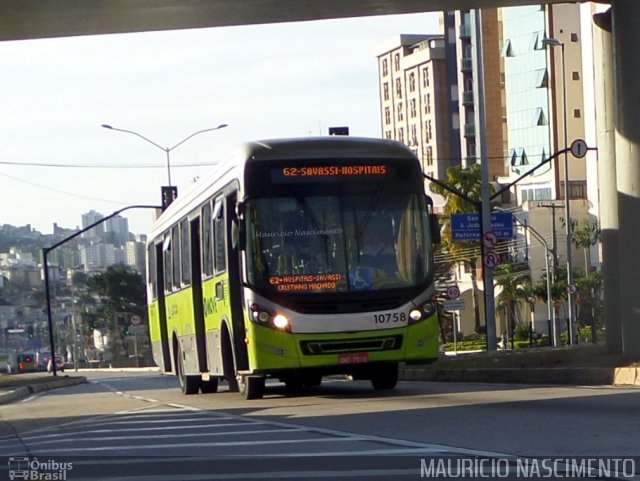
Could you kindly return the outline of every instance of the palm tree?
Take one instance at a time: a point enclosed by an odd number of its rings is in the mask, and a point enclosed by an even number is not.
[[[469,257],[457,259],[468,264],[471,273],[472,293],[472,299],[474,314],[474,331],[479,334],[481,330],[479,306],[479,290],[477,284],[477,274],[478,260],[480,253],[478,241],[452,242],[451,233],[451,218],[452,214],[475,212],[482,197],[481,168],[479,164],[473,164],[467,168],[453,167],[448,169],[444,183],[453,188],[464,196],[458,195],[440,185],[432,182],[429,188],[434,192],[443,196],[446,202],[442,219],[443,227],[442,248],[455,257],[462,256],[463,252],[470,253]]]
[[[494,274],[495,285],[501,289],[498,299],[497,307],[503,307],[507,314],[507,333],[511,339],[516,329],[521,330],[525,327],[522,318],[521,308],[524,299],[526,298],[525,285],[530,284],[529,274],[522,271],[521,266],[513,263],[504,263],[496,268]]]

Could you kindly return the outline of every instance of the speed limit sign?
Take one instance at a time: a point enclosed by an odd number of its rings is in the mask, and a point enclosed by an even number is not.
[[[460,291],[457,285],[452,285],[447,288],[446,292],[447,298],[452,299],[457,299],[460,295]]]

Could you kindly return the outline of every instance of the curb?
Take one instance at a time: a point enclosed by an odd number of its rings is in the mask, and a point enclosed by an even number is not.
[[[583,385],[627,385],[640,386],[640,367],[629,367],[605,368],[601,367],[579,368],[515,368],[455,369],[417,368],[400,368],[399,380],[410,381],[454,382],[503,383],[536,384]]]
[[[8,391],[2,392],[0,390],[0,405],[5,404],[28,397],[29,395],[64,387],[68,387],[76,385],[88,383],[86,377],[82,376],[80,377],[67,377],[40,383],[33,384],[16,388]]]

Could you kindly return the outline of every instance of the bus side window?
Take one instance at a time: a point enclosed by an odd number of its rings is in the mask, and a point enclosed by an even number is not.
[[[164,273],[164,289],[167,293],[172,291],[172,281],[173,277],[172,272],[172,256],[171,241],[171,237],[170,233],[167,233],[163,242],[163,251]]]
[[[178,225],[172,227],[171,231],[172,257],[172,266],[173,272],[172,285],[173,289],[178,289],[180,286],[181,273],[180,266],[180,253],[179,232]]]
[[[189,286],[191,283],[191,250],[190,237],[189,220],[185,218],[180,222],[181,258],[181,286]]]
[[[224,207],[223,209],[222,197],[216,201],[214,209],[213,216],[215,244],[214,243],[215,269],[216,273],[223,272],[226,268],[226,250],[225,227]]]
[[[151,297],[151,300],[156,300],[158,296],[157,287],[157,278],[156,255],[156,247],[155,243],[148,244],[147,260],[148,258],[148,284]]]
[[[212,230],[211,207],[210,201],[202,207],[202,218],[201,227],[202,231],[201,235],[202,243],[202,272],[205,278],[213,275],[213,264],[212,245],[213,241]]]

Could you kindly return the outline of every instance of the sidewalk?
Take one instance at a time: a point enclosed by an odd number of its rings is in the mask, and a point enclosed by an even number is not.
[[[514,351],[480,352],[465,354],[461,352],[456,356],[442,355],[440,359],[432,364],[402,366],[400,372],[400,380],[412,381],[463,382],[582,385],[629,385],[640,386],[640,357],[636,358],[608,354],[605,346],[585,344],[555,348],[544,348],[522,349]]]
[[[54,376],[48,373],[30,373],[28,374],[0,374],[0,405],[8,403],[25,398],[33,394],[53,389],[87,383],[87,379],[83,376],[76,375],[72,376],[61,374]]]

